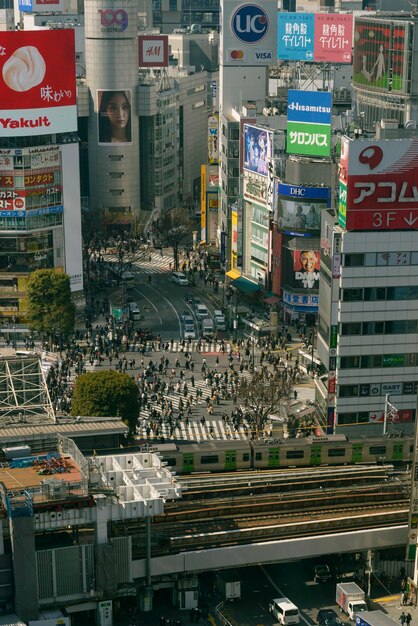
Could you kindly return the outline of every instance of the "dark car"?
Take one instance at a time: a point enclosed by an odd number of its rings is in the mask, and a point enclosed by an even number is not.
[[[326,564],[319,564],[314,567],[314,582],[326,582],[330,581],[332,577],[330,569],[328,565]]]
[[[317,623],[321,626],[341,626],[343,623],[338,616],[338,614],[332,609],[322,609],[318,611],[317,618]]]

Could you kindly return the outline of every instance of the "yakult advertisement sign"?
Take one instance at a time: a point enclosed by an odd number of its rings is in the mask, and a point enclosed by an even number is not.
[[[346,180],[346,230],[385,230],[418,229],[418,138],[391,140],[349,140],[344,137],[340,167],[340,181]]]
[[[272,0],[264,0],[260,2],[236,2],[229,0],[222,0],[221,5],[221,57],[223,65],[267,65],[275,63],[276,59],[277,39],[277,3]]]
[[[75,51],[74,32],[71,28],[63,30],[31,31],[16,31],[0,32],[0,87],[1,99],[0,122],[0,137],[49,134],[59,132],[71,132],[77,130],[75,69]]]

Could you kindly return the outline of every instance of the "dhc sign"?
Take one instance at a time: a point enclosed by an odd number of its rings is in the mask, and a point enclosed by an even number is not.
[[[260,6],[252,4],[247,4],[239,7],[232,16],[231,25],[232,31],[237,38],[242,42],[246,44],[257,44],[263,40],[267,35],[269,31],[269,17],[265,10]]]

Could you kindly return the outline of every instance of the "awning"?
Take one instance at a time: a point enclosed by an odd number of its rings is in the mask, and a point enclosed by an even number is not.
[[[261,286],[258,284],[242,276],[234,280],[234,286],[239,289],[245,293],[255,293],[261,290]]]
[[[268,297],[264,299],[264,302],[267,304],[272,305],[279,301],[279,297],[274,295],[269,297]]]
[[[238,279],[241,275],[242,274],[238,271],[234,269],[233,269],[226,272],[226,276],[227,276],[233,280],[234,280]]]

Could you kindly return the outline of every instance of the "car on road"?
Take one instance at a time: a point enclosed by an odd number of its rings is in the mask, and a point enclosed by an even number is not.
[[[209,313],[207,307],[203,304],[198,303],[195,308],[196,312],[196,316],[201,320],[202,320],[209,317]]]
[[[184,339],[196,339],[196,333],[194,323],[186,323],[184,324],[183,335]]]
[[[180,272],[173,272],[172,277],[172,281],[182,286],[186,286],[190,284],[189,283],[188,279],[184,273]]]
[[[226,329],[226,321],[224,316],[221,310],[215,310],[213,315],[216,328],[217,331],[225,331]]]
[[[314,568],[314,582],[323,583],[321,582],[326,582],[330,581],[332,577],[330,569],[328,565],[326,564],[317,564]]]
[[[181,319],[184,323],[187,320],[191,320],[192,322],[194,321],[193,318],[191,311],[188,309],[184,310],[183,310],[181,314]]]
[[[319,609],[317,616],[317,623],[321,626],[342,626],[343,624],[342,620],[339,617],[335,610],[331,609]]]
[[[138,305],[136,302],[132,301],[133,302],[129,302],[129,311],[131,319],[135,320],[139,320],[140,318],[140,310]]]
[[[198,305],[202,304],[202,303],[199,297],[193,296],[192,299],[192,303],[195,309]]]
[[[293,624],[298,624],[300,620],[300,616],[299,612],[298,607],[291,602],[287,597],[282,597],[272,600],[269,604],[269,610],[272,615],[277,619],[281,626],[285,626]]]

